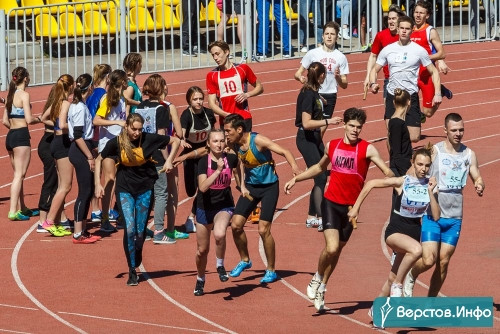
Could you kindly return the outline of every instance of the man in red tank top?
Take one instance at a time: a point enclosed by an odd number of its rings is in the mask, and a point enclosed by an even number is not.
[[[313,277],[307,288],[307,296],[313,301],[318,312],[324,312],[324,294],[326,290],[326,285],[330,276],[335,268],[343,248],[346,244],[352,232],[353,228],[348,219],[348,207],[354,204],[364,184],[370,163],[373,162],[388,178],[395,175],[384,162],[376,148],[371,144],[359,138],[363,126],[366,121],[366,114],[364,110],[349,107],[344,113],[343,117],[345,134],[343,138],[335,139],[325,145],[325,153],[320,161],[292,179],[285,184],[285,193],[289,194],[292,187],[298,182],[311,179],[324,172],[331,162],[330,183],[324,195],[325,199],[322,204],[322,220],[325,242],[325,246],[320,255],[317,271]]]

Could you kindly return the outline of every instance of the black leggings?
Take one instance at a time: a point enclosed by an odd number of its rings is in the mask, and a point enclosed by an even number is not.
[[[320,131],[303,130],[299,128],[296,138],[296,145],[302,155],[307,166],[309,168],[320,161],[324,153],[324,146],[321,137]],[[308,215],[322,217],[321,208],[321,204],[323,197],[324,190],[327,180],[326,170],[314,178],[314,185],[311,191]]]
[[[38,155],[43,164],[43,172],[44,170],[43,183],[41,189],[38,206],[39,210],[49,212],[52,201],[58,186],[58,178],[54,159],[52,156],[50,148],[51,143],[54,138],[54,133],[46,131],[42,137],[39,143],[38,148]]]
[[[184,162],[184,179],[185,189],[188,197],[192,197],[195,195],[198,187],[197,177],[198,163],[200,158],[196,159],[186,159]],[[193,202],[191,213],[196,214],[196,198]]]
[[[74,207],[74,217],[75,221],[80,222],[87,218],[90,205],[91,198],[94,191],[94,173],[90,170],[90,166],[87,158],[74,141],[73,141],[69,149],[68,156],[70,161],[75,169],[78,186],[78,195]],[[92,145],[90,140],[84,141],[91,152],[92,150]]]

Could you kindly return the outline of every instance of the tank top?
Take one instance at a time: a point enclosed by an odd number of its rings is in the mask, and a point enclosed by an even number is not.
[[[419,218],[424,215],[430,202],[428,190],[428,179],[420,179],[407,175],[405,175],[401,194],[397,196],[394,208],[394,212],[404,217],[411,218]]]
[[[248,134],[249,149],[245,151],[238,147],[237,151],[239,159],[242,161],[245,169],[245,183],[256,185],[272,184],[278,181],[278,177],[275,171],[275,164],[270,151],[268,150],[261,152],[257,149],[255,142],[255,138],[258,133],[252,132]]]
[[[21,119],[26,117],[25,116],[24,110],[21,106],[21,108],[16,107],[13,105],[12,104],[10,113],[8,113],[8,117],[9,119],[13,118],[17,118]],[[20,90],[21,89],[17,89],[16,92]]]
[[[128,80],[127,85],[128,87],[132,87],[133,89],[133,100],[140,102],[142,102],[142,95],[140,90],[138,86],[134,81],[130,80]],[[134,113],[137,107],[138,106],[132,105],[131,104],[130,112],[133,113]]]
[[[367,174],[370,161],[366,156],[367,149],[370,144],[367,141],[360,139],[355,145],[345,144],[343,138],[330,141],[328,155],[330,159],[332,166],[330,174],[330,181],[328,187],[325,192],[325,198],[335,203],[342,205],[353,205],[362,189]]]
[[[461,193],[466,184],[468,174],[469,174],[471,155],[470,150],[463,144],[458,154],[451,154],[447,152],[444,146],[444,141],[434,145],[437,153],[435,160],[432,165],[431,173],[437,177],[438,181],[438,188],[440,192],[457,192]]]
[[[228,164],[226,155],[223,156],[224,163],[224,167],[219,175],[212,185],[209,188],[213,190],[222,190],[230,187],[232,174],[231,169]],[[212,163],[212,159],[210,153],[207,156],[208,161],[207,164],[207,177],[210,177],[216,170],[211,169]]]
[[[188,133],[187,141],[191,143],[201,143],[206,141],[208,136],[208,134],[212,128],[212,127],[209,120],[207,115],[204,110],[202,111],[205,117],[207,125],[208,126],[203,129],[197,130],[194,126],[195,122],[192,110],[190,113],[192,121],[191,126]]]

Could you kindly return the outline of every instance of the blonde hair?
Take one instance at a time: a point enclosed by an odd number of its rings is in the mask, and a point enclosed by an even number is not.
[[[133,148],[127,132],[127,127],[131,126],[135,122],[139,122],[144,125],[144,118],[140,114],[134,113],[130,113],[126,120],[126,126],[122,130],[119,136],[118,140],[120,156],[121,158],[121,152],[123,151],[131,163],[136,163],[136,157],[133,151]]]
[[[54,123],[58,119],[61,111],[62,102],[67,99],[74,84],[74,80],[72,76],[68,74],[63,74],[57,81],[53,88],[53,92],[49,96],[50,104],[48,100],[46,106],[51,108],[50,113],[50,118]]]

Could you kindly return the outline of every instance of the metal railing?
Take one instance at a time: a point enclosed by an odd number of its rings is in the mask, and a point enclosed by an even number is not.
[[[344,29],[338,39],[338,48],[344,53],[365,51],[376,32],[383,28],[383,16],[392,2],[412,12],[415,0],[397,0],[234,0],[230,2],[232,8],[226,8],[229,2],[223,1],[219,6],[215,0],[102,0],[60,3],[48,0],[51,4],[43,4],[43,0],[29,0],[38,1],[39,5],[27,6],[0,10],[0,90],[6,90],[11,70],[18,66],[25,66],[31,74],[31,85],[53,84],[61,74],[69,73],[75,76],[85,72],[90,73],[95,64],[106,63],[115,68],[121,68],[123,59],[128,52],[139,52],[143,57],[142,73],[149,73],[215,66],[211,56],[205,53],[209,43],[219,38],[226,40],[230,45],[235,62],[248,60],[277,59],[303,56],[306,49],[314,47],[321,39],[321,25],[332,20],[337,21]],[[498,8],[494,0],[433,0],[434,11],[430,19],[445,44],[486,40],[497,38]],[[240,11],[222,14],[237,9],[240,2]]]

